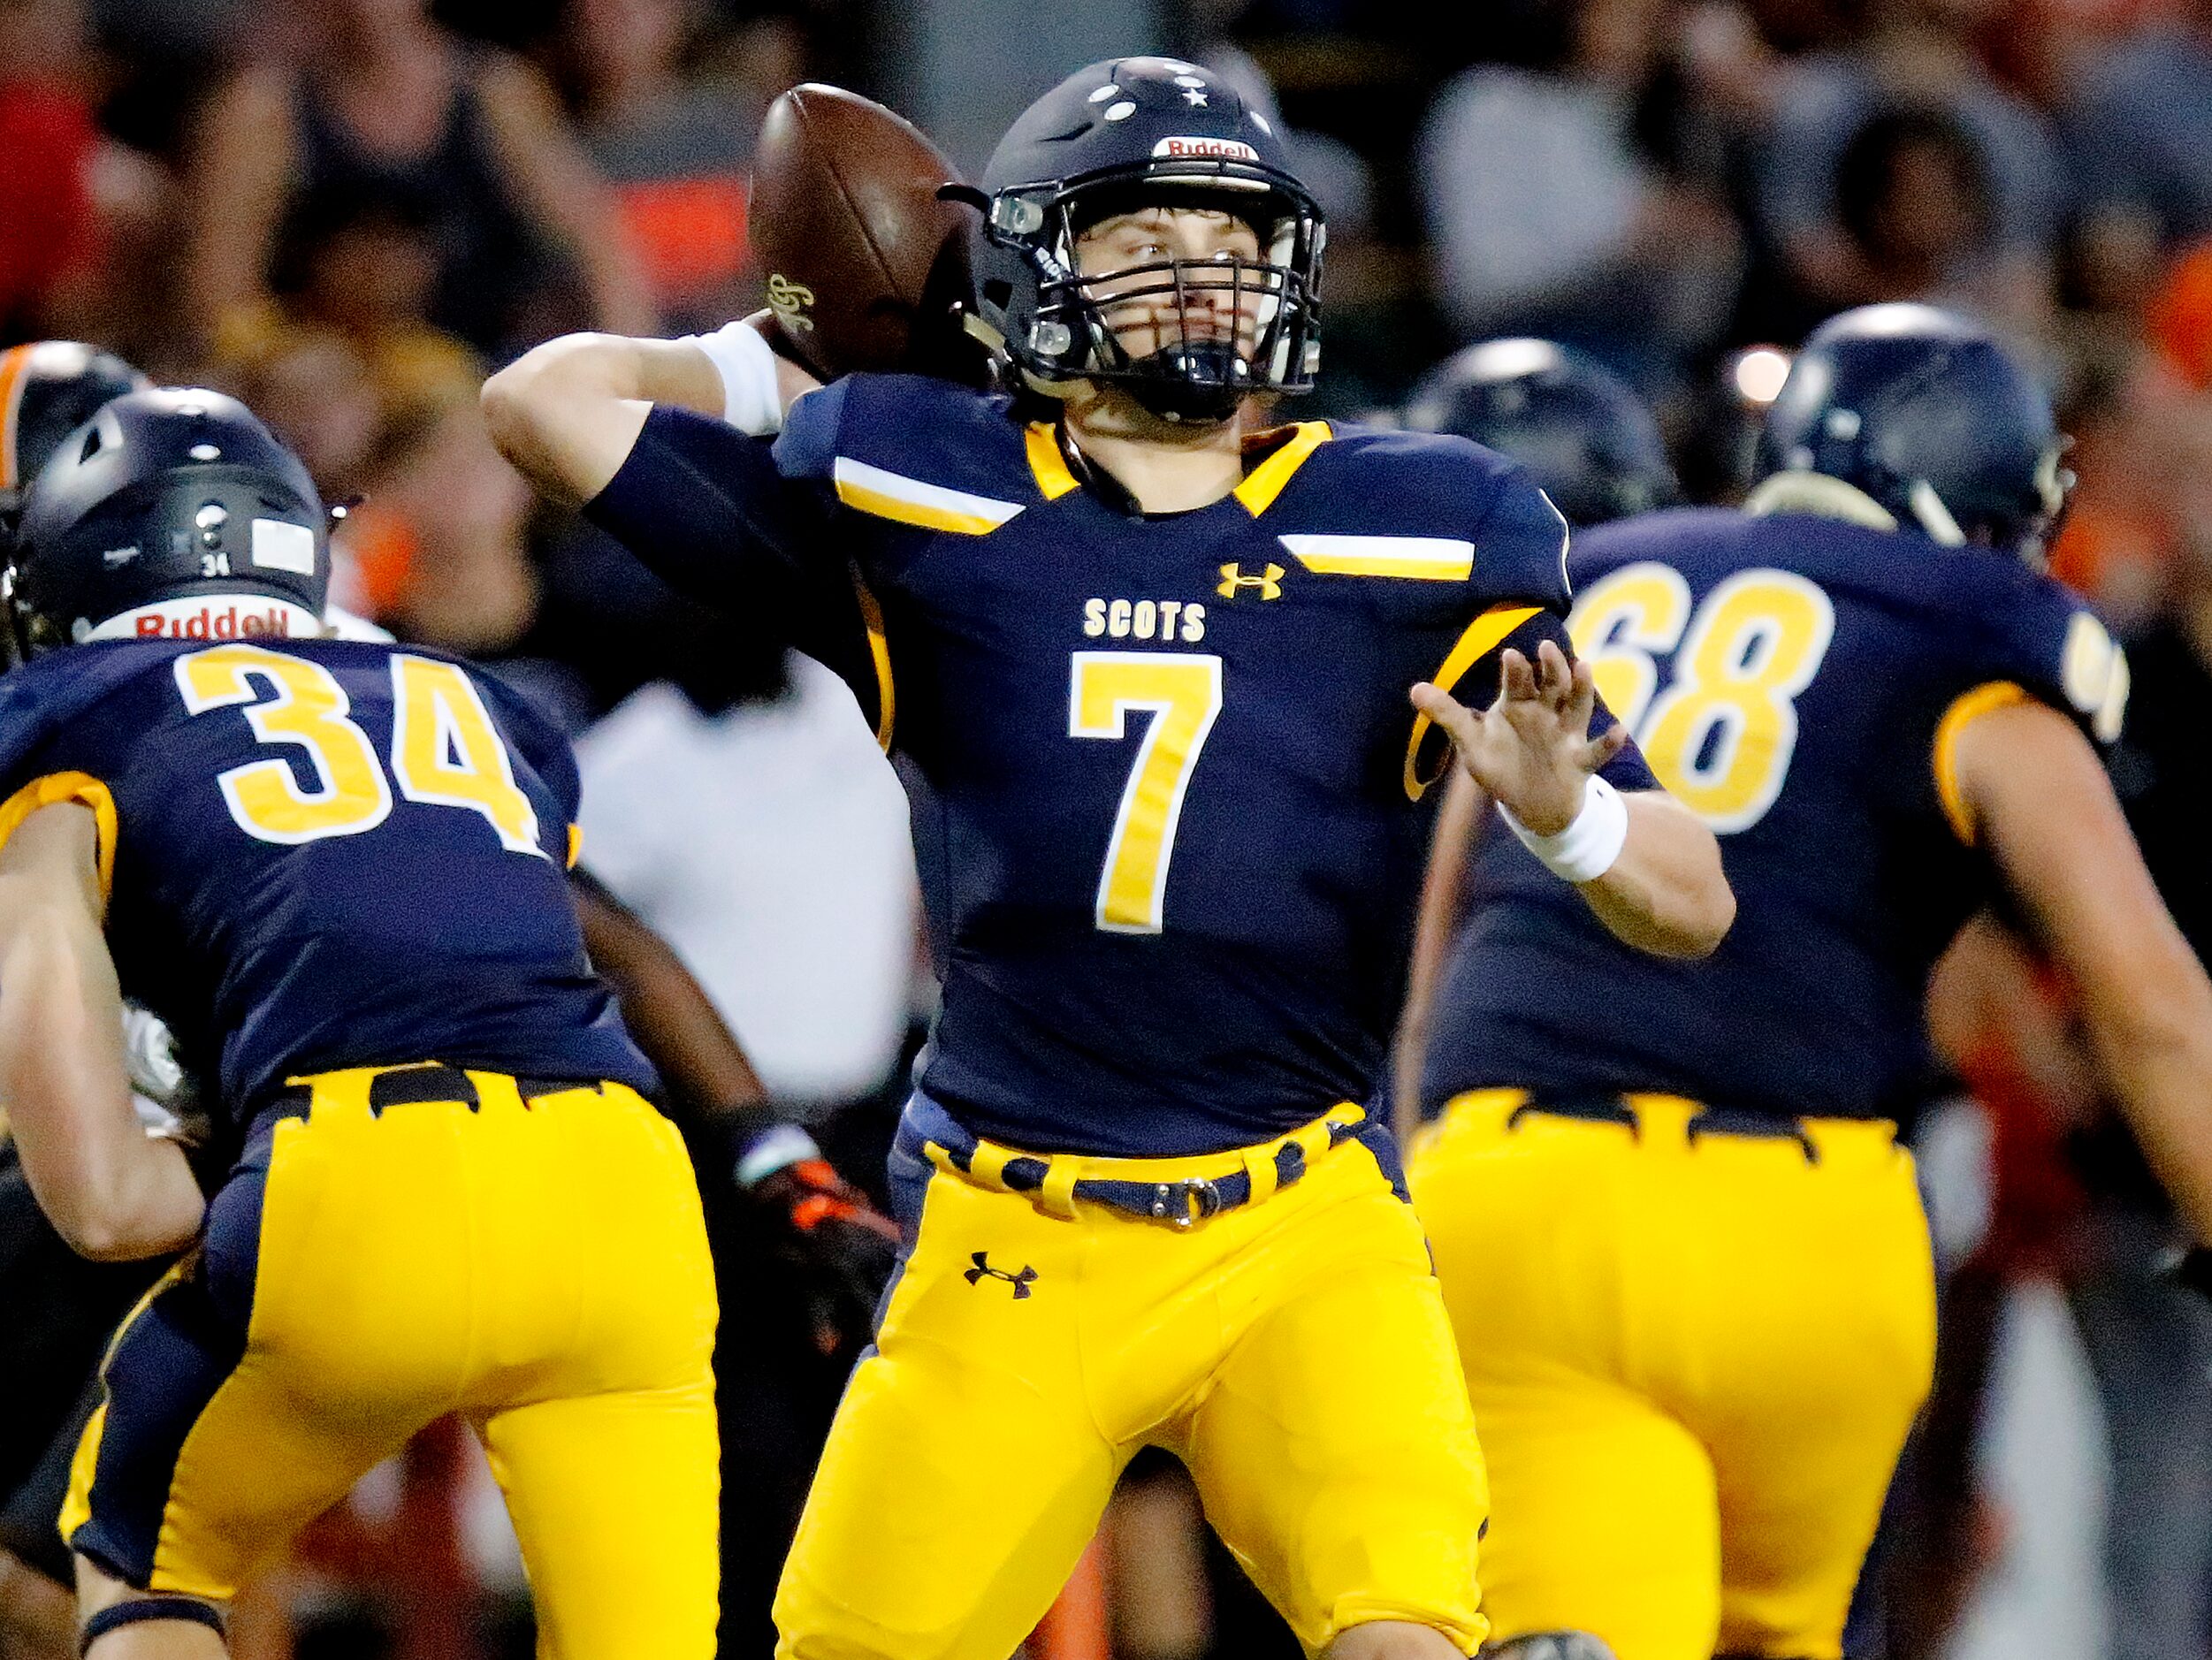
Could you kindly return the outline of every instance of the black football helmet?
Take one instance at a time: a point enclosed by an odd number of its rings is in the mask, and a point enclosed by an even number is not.
[[[115,399],[64,439],[25,495],[7,578],[11,633],[25,657],[86,640],[141,635],[218,638],[320,632],[330,567],[325,512],[304,466],[239,400],[200,389],[145,389]]]
[[[19,507],[22,494],[65,437],[112,398],[150,385],[148,377],[123,360],[97,347],[74,341],[51,340],[19,345],[0,353],[0,540],[4,538]]]
[[[974,199],[985,214],[973,247],[978,315],[1033,388],[1048,392],[1076,379],[1124,385],[1144,407],[1168,421],[1210,423],[1227,419],[1251,393],[1308,391],[1319,362],[1319,274],[1324,232],[1318,203],[1290,171],[1286,149],[1268,115],[1249,108],[1230,83],[1182,60],[1144,56],[1102,62],[1075,73],[1029,108],[998,145]],[[1133,359],[1110,326],[1098,278],[1078,276],[1075,240],[1088,225],[1141,204],[1224,209],[1255,228],[1260,258],[1159,259],[1112,273],[1111,305],[1171,303],[1181,327],[1163,326],[1167,343],[1148,356]],[[1228,290],[1235,314],[1257,313],[1254,339],[1218,339],[1189,324],[1192,293]]]
[[[1500,339],[1469,346],[1431,369],[1416,387],[1402,417],[1408,429],[1459,435],[1504,454],[1525,467],[1571,525],[1585,527],[1672,504],[1681,496],[1656,421],[1628,385],[1593,359],[1571,348],[1535,339]]]
[[[1757,452],[1753,502],[1789,475],[1812,474],[1840,481],[1868,499],[1898,527],[1912,527],[1941,544],[1980,544],[2039,562],[2063,514],[2073,477],[2059,465],[2064,448],[2047,393],[1986,328],[1957,314],[1922,304],[1894,303],[1859,308],[1828,320],[1805,341],[1766,416]]]

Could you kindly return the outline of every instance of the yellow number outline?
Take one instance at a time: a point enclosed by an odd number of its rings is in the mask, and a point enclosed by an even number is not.
[[[1692,611],[1687,583],[1671,567],[1644,562],[1622,567],[1585,590],[1571,613],[1567,628],[1578,655],[1590,659],[1599,693],[1618,719],[1629,727],[1659,783],[1720,834],[1746,831],[1766,815],[1784,788],[1799,730],[1795,702],[1816,677],[1834,636],[1834,604],[1820,587],[1797,574],[1766,567],[1736,573],[1717,585]],[[1659,655],[1671,655],[1671,683],[1659,692]],[[1710,742],[1715,753],[1703,768],[1696,761]]]
[[[1635,733],[1659,687],[1657,655],[1673,652],[1688,624],[1694,607],[1689,584],[1678,571],[1653,560],[1623,566],[1589,588],[1575,601],[1567,627],[1576,657],[1590,664],[1597,691],[1616,720]]]
[[[256,739],[263,745],[295,744],[306,754],[319,782],[316,791],[302,791],[290,764],[276,758],[246,763],[222,773],[217,781],[232,819],[247,834],[263,841],[294,846],[329,837],[362,834],[384,823],[393,802],[373,744],[349,718],[350,701],[338,681],[321,664],[244,643],[230,643],[179,658],[172,669],[186,708],[193,715],[241,704]]]
[[[487,820],[507,849],[546,859],[535,809],[515,782],[507,750],[473,682],[457,664],[396,652],[390,659],[394,712],[390,759],[393,777],[408,801],[472,811]]]
[[[1113,822],[1095,903],[1095,926],[1108,932],[1153,935],[1162,931],[1163,900],[1178,824],[1191,775],[1224,702],[1222,659],[1211,654],[1128,651],[1078,651],[1072,654],[1069,732],[1074,737],[1124,741],[1130,711],[1150,713]]]

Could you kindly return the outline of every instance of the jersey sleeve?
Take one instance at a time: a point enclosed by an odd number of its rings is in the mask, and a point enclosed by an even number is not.
[[[1960,640],[1953,660],[1938,664],[1933,695],[1925,700],[1923,716],[1930,721],[1931,772],[1938,803],[1958,840],[1972,844],[1975,827],[1956,777],[1956,750],[1960,736],[1979,716],[2012,704],[2037,701],[2068,714],[2100,750],[2117,742],[2124,722],[2131,681],[2125,653],[2088,605],[2054,580],[2033,572],[2005,570],[1997,591],[1982,597],[1971,613],[1975,626]]]
[[[1535,605],[1564,616],[1573,598],[1566,565],[1571,533],[1566,520],[1532,476],[1517,463],[1507,463],[1497,473],[1490,502],[1475,532],[1475,558],[1470,581],[1490,601],[1515,600]]]
[[[562,820],[558,826],[540,826],[540,841],[548,855],[573,868],[582,849],[580,823],[581,777],[573,747],[559,723],[528,691],[495,674],[474,668],[472,677],[490,692],[500,723],[515,750],[552,797]]]
[[[1491,498],[1475,531],[1473,560],[1465,593],[1465,606],[1475,613],[1431,681],[1472,709],[1488,708],[1499,693],[1503,651],[1513,648],[1535,662],[1542,642],[1549,639],[1572,661],[1574,651],[1564,624],[1572,594],[1565,564],[1570,533],[1566,521],[1523,468],[1485,455],[1491,468]],[[1416,715],[1404,772],[1407,793],[1416,800],[1442,775],[1451,761],[1449,739],[1423,715]],[[1658,782],[1632,741],[1600,773],[1621,791],[1657,788]],[[1600,698],[1590,730],[1602,734],[1615,722]]]
[[[871,641],[871,600],[829,531],[826,461],[820,477],[812,469],[818,451],[834,454],[839,398],[835,387],[799,399],[783,438],[774,443],[744,435],[719,420],[675,408],[653,408],[620,472],[584,510],[587,518],[613,535],[676,590],[724,613],[766,618],[789,644],[826,665],[847,682],[873,726],[887,732],[877,643]]]
[[[110,765],[80,716],[89,704],[93,676],[80,677],[74,684],[57,682],[55,674],[20,671],[0,682],[0,849],[34,811],[63,802],[76,802],[93,811],[98,839],[97,864],[103,897],[111,892],[119,825],[115,802],[104,777]]]

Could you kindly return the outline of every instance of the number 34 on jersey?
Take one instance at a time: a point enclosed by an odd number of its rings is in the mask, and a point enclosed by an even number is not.
[[[173,674],[186,708],[193,716],[239,704],[259,742],[300,750],[316,781],[304,789],[290,761],[274,757],[232,767],[217,780],[232,819],[247,834],[271,843],[295,844],[372,831],[387,819],[394,803],[382,761],[367,733],[351,718],[347,694],[329,670],[315,660],[234,643],[178,659]],[[482,817],[509,851],[543,857],[536,811],[515,780],[507,750],[467,672],[451,662],[394,651],[390,659],[394,714],[389,761],[391,778],[408,801],[469,811]]]

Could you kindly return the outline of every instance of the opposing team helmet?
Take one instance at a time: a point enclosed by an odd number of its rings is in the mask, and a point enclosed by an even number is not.
[[[200,389],[147,389],[113,400],[65,438],[33,483],[24,500],[9,576],[11,621],[17,647],[27,655],[89,640],[142,636],[227,638],[319,633],[330,569],[325,512],[304,466],[240,401]]]
[[[1319,274],[1324,232],[1318,203],[1291,171],[1286,149],[1268,116],[1247,106],[1232,85],[1185,61],[1146,56],[1106,61],[1079,71],[1029,108],[1001,141],[985,172],[974,258],[978,314],[1033,387],[1049,392],[1077,379],[1124,385],[1144,407],[1169,421],[1219,422],[1254,393],[1308,391],[1319,362]],[[1156,259],[1112,273],[1110,290],[1077,273],[1076,240],[1087,225],[1135,206],[1222,209],[1255,228],[1260,258]],[[1118,341],[1107,313],[1138,302],[1161,308],[1161,348],[1135,358]],[[1257,324],[1226,341],[1192,324],[1193,292],[1228,290],[1232,312]]]
[[[0,353],[0,538],[4,538],[19,510],[23,493],[63,439],[111,399],[150,385],[148,377],[123,360],[97,347],[75,341],[54,340],[19,345]]]
[[[1850,310],[1826,323],[1805,341],[1766,419],[1754,469],[1761,491],[1797,474],[1840,480],[1870,500],[1898,527],[1913,527],[1944,545],[1979,544],[2039,561],[2059,522],[2073,479],[2060,465],[2064,448],[2047,393],[1988,331],[1962,316],[1926,305],[1896,302]]]
[[[1431,369],[1416,387],[1403,415],[1407,428],[1466,437],[1522,464],[1573,526],[1589,526],[1668,505],[1680,499],[1680,491],[1654,416],[1626,384],[1594,360],[1569,347],[1535,339],[1500,339],[1469,346]]]

